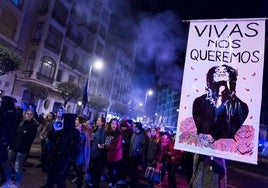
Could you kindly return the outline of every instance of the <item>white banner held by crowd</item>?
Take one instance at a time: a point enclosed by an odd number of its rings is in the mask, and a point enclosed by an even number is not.
[[[262,93],[262,86],[264,59],[265,29],[265,19],[259,19],[231,19],[209,20],[194,20],[190,21],[190,25],[184,71],[177,129],[175,148],[196,153],[239,161],[257,165],[259,124]]]

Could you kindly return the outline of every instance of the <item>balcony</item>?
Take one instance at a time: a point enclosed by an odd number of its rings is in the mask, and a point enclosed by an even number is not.
[[[73,62],[72,64],[72,59],[69,58],[65,56],[61,56],[61,61],[65,64],[71,66],[72,66]]]
[[[51,84],[53,84],[54,80],[53,78],[49,77],[48,76],[43,74],[39,72],[37,72],[37,79],[48,83]]]
[[[27,70],[23,70],[23,74],[25,78],[30,78],[32,75],[33,71]]]

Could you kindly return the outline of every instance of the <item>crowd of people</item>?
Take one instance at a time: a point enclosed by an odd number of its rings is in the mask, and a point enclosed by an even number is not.
[[[99,188],[102,178],[105,176],[109,186],[114,188],[118,185],[134,188],[137,187],[142,174],[145,173],[147,166],[161,171],[160,181],[157,182],[152,179],[147,179],[147,187],[152,188],[161,183],[161,181],[167,174],[169,188],[174,188],[178,187],[175,176],[179,167],[185,168],[185,173],[190,186],[195,187],[196,179],[192,180],[192,174],[196,175],[196,171],[192,172],[192,169],[199,169],[198,167],[192,168],[194,156],[190,153],[174,149],[175,135],[169,132],[161,131],[156,126],[145,130],[141,122],[137,122],[127,119],[121,119],[113,118],[107,122],[105,117],[99,117],[92,123],[88,119],[77,114],[60,112],[37,115],[35,106],[29,107],[16,107],[13,98],[9,96],[3,96],[0,109],[0,137],[1,141],[0,146],[0,175],[2,188],[19,188],[23,177],[23,164],[27,159],[32,144],[36,136],[39,136],[41,140],[41,151],[40,164],[36,167],[41,167],[43,172],[47,173],[47,181],[43,188],[54,188],[55,184],[59,188],[64,188],[68,177],[71,171],[75,173],[75,177],[72,181],[78,188],[87,187]],[[200,156],[197,165],[205,163],[200,163],[200,160],[205,158]],[[15,177],[12,177],[12,170],[15,171]]]

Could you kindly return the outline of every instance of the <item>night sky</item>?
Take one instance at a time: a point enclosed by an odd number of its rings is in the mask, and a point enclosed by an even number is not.
[[[113,3],[113,9],[117,19],[115,26],[110,30],[127,37],[131,36],[131,40],[135,40],[135,44],[138,48],[137,55],[137,65],[134,83],[134,92],[144,92],[148,89],[163,85],[167,85],[176,90],[180,90],[181,86],[184,60],[184,56],[186,49],[188,30],[189,23],[183,20],[204,19],[241,18],[248,18],[267,17],[268,0],[255,0],[250,3],[240,0],[226,0],[222,1],[210,0],[186,0],[182,1],[178,0],[118,0]]]

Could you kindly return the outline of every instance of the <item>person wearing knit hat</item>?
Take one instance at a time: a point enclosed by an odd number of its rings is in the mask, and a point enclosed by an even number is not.
[[[62,116],[62,120],[63,128],[58,130],[54,129],[49,133],[48,138],[51,143],[51,149],[48,155],[49,160],[47,176],[47,183],[45,187],[50,188],[54,187],[55,183],[58,187],[66,187],[65,183],[68,176],[70,167],[76,160],[79,153],[80,145],[80,133],[75,127],[75,121],[77,114],[65,113]]]
[[[135,122],[134,124],[136,129],[139,129],[141,132],[143,130],[143,126],[142,126],[141,122]]]
[[[75,128],[75,119],[77,118],[77,114],[69,113],[65,113],[62,115],[63,121],[63,126],[64,124],[63,129],[65,130],[69,130]]]
[[[133,126],[133,129],[134,131],[131,137],[129,150],[130,164],[130,175],[131,179],[130,184],[131,187],[137,187],[137,184],[139,180],[138,173],[138,169],[141,169],[144,164],[145,157],[145,153],[147,142],[146,136],[142,127],[142,124],[139,122],[135,122]]]

